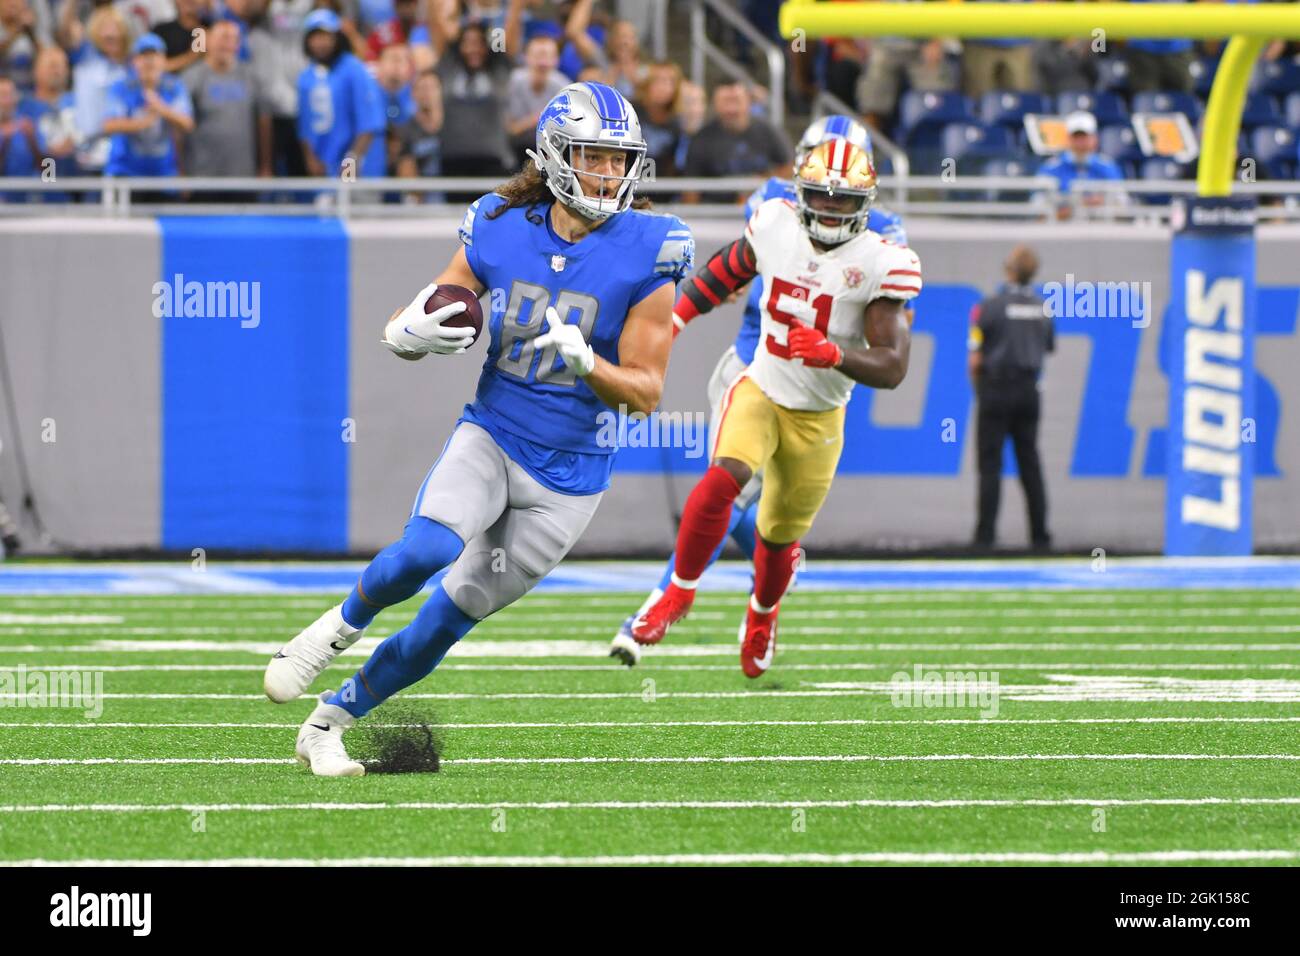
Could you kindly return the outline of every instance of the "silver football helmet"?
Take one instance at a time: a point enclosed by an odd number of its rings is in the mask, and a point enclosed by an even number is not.
[[[536,150],[527,151],[557,200],[573,211],[591,220],[601,221],[630,207],[643,172],[647,147],[642,135],[639,119],[631,104],[614,88],[601,83],[579,82],[565,87],[552,98],[540,115],[536,133]],[[627,157],[622,176],[582,172],[583,180],[599,184],[593,195],[584,190],[573,162],[585,148],[622,149]]]

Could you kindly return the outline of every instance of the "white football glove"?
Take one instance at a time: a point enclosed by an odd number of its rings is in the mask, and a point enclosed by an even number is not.
[[[567,367],[572,370],[579,376],[586,376],[595,369],[595,357],[593,349],[585,340],[579,326],[562,322],[556,309],[552,306],[547,308],[546,317],[550,331],[536,337],[533,342],[536,349],[543,349],[554,346]]]
[[[446,319],[465,311],[467,307],[464,302],[457,302],[439,309],[431,314],[424,314],[425,303],[436,292],[437,284],[430,284],[420,291],[409,305],[395,318],[387,324],[382,344],[395,353],[420,354],[428,353],[453,354],[465,351],[474,335],[474,329],[466,327],[443,327],[441,323]]]

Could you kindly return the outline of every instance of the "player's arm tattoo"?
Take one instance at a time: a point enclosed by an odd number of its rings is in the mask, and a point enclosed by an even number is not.
[[[910,332],[905,305],[902,301],[890,298],[877,298],[867,306],[865,314],[865,331],[869,349],[844,348],[839,371],[861,384],[876,388],[892,389],[901,384],[907,372],[910,352]]]
[[[674,321],[679,329],[697,316],[708,312],[722,303],[732,294],[756,277],[757,271],[754,251],[747,237],[743,236],[713,254],[699,271],[683,283],[682,292],[674,307]]]

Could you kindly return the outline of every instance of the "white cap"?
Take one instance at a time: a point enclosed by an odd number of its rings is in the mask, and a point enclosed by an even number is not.
[[[1097,124],[1094,116],[1089,112],[1082,110],[1071,112],[1065,119],[1066,132],[1070,134],[1083,133],[1095,135],[1097,131]]]

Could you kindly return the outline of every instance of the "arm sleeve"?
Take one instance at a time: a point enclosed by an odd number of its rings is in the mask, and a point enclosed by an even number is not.
[[[754,251],[748,239],[743,236],[713,254],[699,271],[684,283],[682,293],[674,307],[675,324],[680,328],[699,315],[710,311],[726,299],[731,293],[753,279],[758,274]]]

